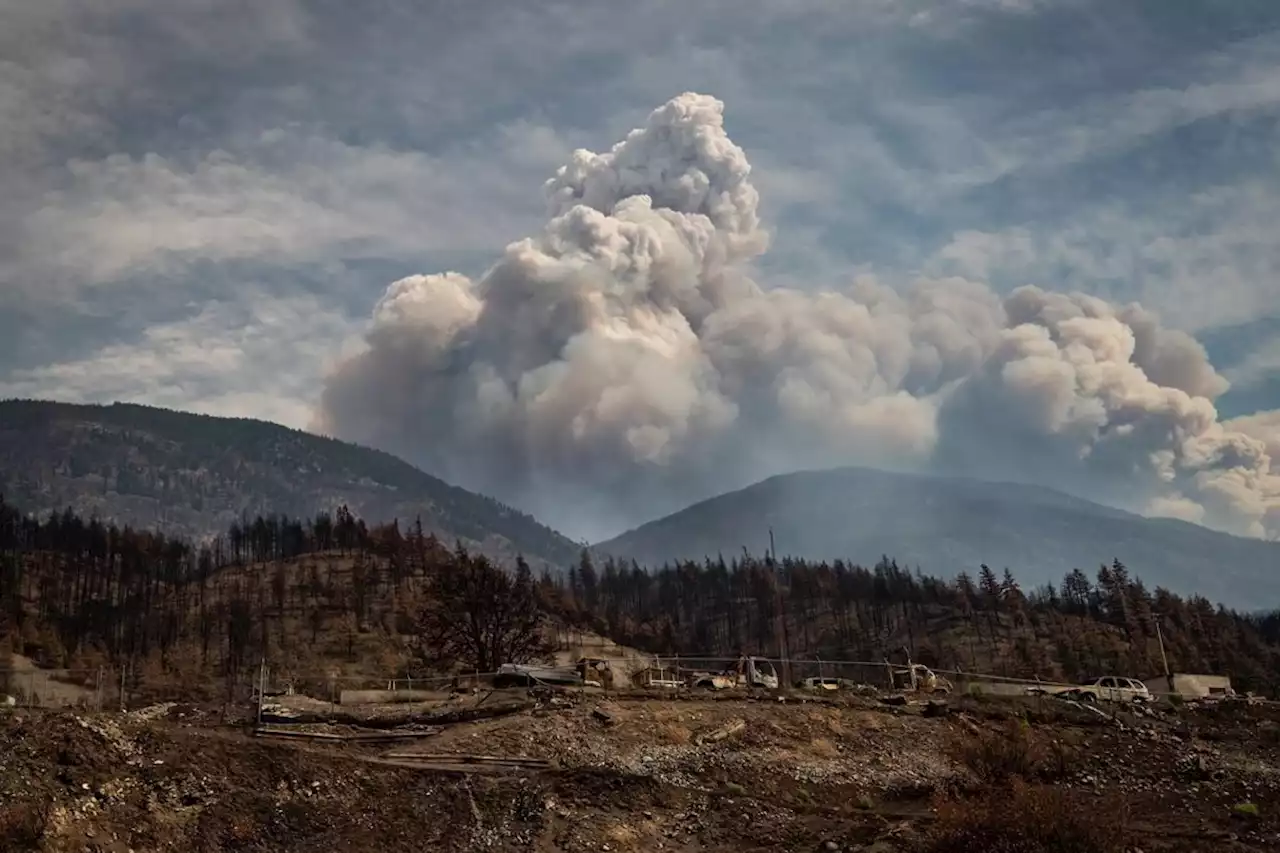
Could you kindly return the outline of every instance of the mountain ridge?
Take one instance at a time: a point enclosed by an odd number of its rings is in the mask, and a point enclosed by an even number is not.
[[[984,562],[998,571],[1007,566],[1031,583],[1055,583],[1075,567],[1089,572],[1118,558],[1150,582],[1179,591],[1202,594],[1233,606],[1260,607],[1280,603],[1280,543],[1238,537],[1174,519],[1151,519],[1038,485],[981,481],[961,477],[849,467],[776,475],[739,490],[699,502],[592,546],[596,552],[653,566],[684,559],[698,559],[747,550],[763,553],[772,528],[781,554],[815,560],[846,559],[868,565],[885,555],[937,575],[973,572]]]
[[[388,453],[252,418],[226,418],[127,403],[78,404],[41,400],[4,400],[0,402],[0,493],[28,512],[45,513],[71,507],[78,514],[192,538],[218,534],[243,517],[261,514],[308,516],[346,504],[355,514],[372,522],[398,520],[408,525],[420,516],[424,527],[447,541],[458,538],[494,556],[513,557],[516,553],[557,566],[575,561],[581,546],[517,509],[443,481]]]

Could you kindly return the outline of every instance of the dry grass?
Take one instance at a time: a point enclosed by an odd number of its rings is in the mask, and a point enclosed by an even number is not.
[[[613,844],[628,848],[634,845],[638,838],[638,834],[635,829],[625,824],[620,823],[609,826],[604,833],[610,840]]]
[[[1127,830],[1127,817],[1122,807],[1092,798],[1085,800],[1065,789],[1025,783],[1015,778],[1008,789],[990,790],[979,797],[941,800],[935,804],[937,821],[919,849],[920,853],[1076,853],[1125,853],[1129,848],[1130,834]]]
[[[651,730],[656,741],[672,745],[686,745],[692,741],[692,732],[688,727],[675,720],[659,720],[654,723]]]
[[[834,759],[840,757],[840,752],[832,741],[826,738],[816,738],[810,741],[809,750],[812,754],[818,757],[828,759]]]

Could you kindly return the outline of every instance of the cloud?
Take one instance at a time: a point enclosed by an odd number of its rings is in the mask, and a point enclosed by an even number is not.
[[[1227,371],[1226,375],[1238,389],[1251,389],[1269,382],[1280,381],[1280,338],[1276,338],[1248,355],[1240,362]]]
[[[32,253],[77,272],[90,282],[110,282],[141,271],[168,270],[193,260],[223,261],[250,258],[266,261],[411,255],[442,250],[477,250],[501,240],[523,219],[520,202],[509,189],[511,172],[478,168],[476,163],[377,146],[355,147],[328,140],[269,130],[258,140],[247,157],[218,150],[189,165],[151,154],[137,159],[117,154],[100,161],[75,161],[67,166],[74,180],[70,190],[51,193],[29,221]],[[539,164],[565,149],[548,130],[533,128],[502,129],[498,142],[518,142],[527,163]],[[506,213],[500,216],[467,203],[478,192]],[[501,159],[501,148],[487,155]]]
[[[749,162],[725,132],[722,101],[688,92],[662,105],[607,153],[579,150],[545,185],[549,219],[540,233],[509,245],[499,262],[477,280],[454,273],[410,277],[392,284],[375,311],[364,350],[341,363],[327,383],[318,427],[342,436],[394,449],[461,483],[528,507],[576,533],[617,518],[636,520],[698,496],[796,467],[871,462],[940,467],[1008,479],[1035,478],[1140,508],[1190,517],[1253,536],[1272,535],[1280,494],[1265,442],[1220,422],[1211,400],[1228,388],[1191,335],[1166,328],[1137,304],[1115,306],[1091,296],[1020,287],[1003,300],[983,284],[961,279],[921,280],[902,295],[865,276],[842,290],[763,288],[748,277],[749,267],[767,248]]]
[[[0,383],[0,398],[50,397],[71,402],[106,402],[125,400],[216,415],[267,419],[298,428],[306,426],[313,408],[312,390],[332,360],[342,354],[342,344],[356,329],[347,319],[328,310],[310,296],[260,301],[252,304],[208,303],[181,321],[150,326],[136,342],[110,344],[86,358],[15,371]]]
[[[1155,86],[1121,94],[1109,93],[1085,100],[1069,109],[1049,108],[1024,115],[1000,128],[996,138],[1002,150],[993,160],[998,172],[981,176],[987,181],[1014,169],[1054,169],[1130,148],[1147,139],[1218,116],[1273,111],[1280,103],[1280,66],[1256,66],[1231,52],[1215,57],[1209,73],[1222,79],[1185,86]],[[1227,70],[1217,67],[1228,62]]]
[[[1049,280],[1059,287],[1087,290],[1112,298],[1138,300],[1147,305],[1159,305],[1162,319],[1181,328],[1194,330],[1234,325],[1266,316],[1280,316],[1280,304],[1273,296],[1280,283],[1280,251],[1267,224],[1280,215],[1280,193],[1264,181],[1248,181],[1154,199],[1148,204],[1111,202],[1075,210],[1069,221],[1052,220],[1033,227],[1019,225],[995,231],[959,230],[924,263],[929,274],[957,274],[993,280],[1002,287]]]

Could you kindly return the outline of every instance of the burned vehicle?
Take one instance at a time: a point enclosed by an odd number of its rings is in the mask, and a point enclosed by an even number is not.
[[[495,674],[493,681],[495,688],[546,686],[561,687],[592,687],[610,689],[613,685],[613,674],[609,661],[595,658],[581,658],[572,666],[551,666],[527,664],[503,664]]]
[[[779,676],[772,663],[765,658],[750,656],[741,656],[731,667],[720,673],[697,672],[690,675],[687,684],[693,688],[717,690],[739,688],[751,688],[775,690],[779,687]]]
[[[891,689],[942,695],[949,694],[953,691],[953,685],[948,679],[933,672],[927,667],[921,664],[910,663],[904,667],[890,667]]]

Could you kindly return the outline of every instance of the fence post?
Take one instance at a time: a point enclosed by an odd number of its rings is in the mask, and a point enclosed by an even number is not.
[[[126,700],[126,686],[127,662],[121,664],[120,691],[120,712],[125,712],[127,707]]]
[[[28,676],[27,705],[29,709],[35,707],[35,671],[30,671]]]
[[[265,686],[265,677],[266,669],[265,660],[260,661],[258,695],[257,718],[257,725],[261,727],[262,721]]]
[[[102,709],[102,692],[103,668],[100,664],[97,669],[95,685],[95,710],[100,713]]]

